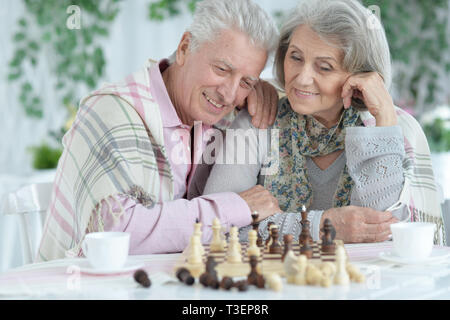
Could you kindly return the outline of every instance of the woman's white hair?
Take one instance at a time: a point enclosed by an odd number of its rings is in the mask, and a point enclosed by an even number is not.
[[[391,67],[390,52],[384,29],[375,15],[356,0],[301,0],[297,7],[288,17],[281,29],[279,43],[275,54],[274,67],[274,76],[280,86],[284,89],[284,60],[293,32],[301,25],[307,25],[325,41],[343,50],[343,68],[351,73],[372,72],[378,72],[384,80],[385,85],[388,90],[391,84]],[[361,109],[365,107],[361,101],[353,100],[352,105]]]
[[[278,32],[275,23],[266,12],[251,0],[205,0],[197,3],[192,24],[185,30],[191,33],[191,45],[190,49],[194,51],[201,45],[206,42],[211,42],[219,35],[222,30],[229,29],[236,30],[242,32],[248,36],[252,44],[263,49],[269,54],[276,49],[278,38]],[[169,59],[170,64],[175,60],[175,52]]]

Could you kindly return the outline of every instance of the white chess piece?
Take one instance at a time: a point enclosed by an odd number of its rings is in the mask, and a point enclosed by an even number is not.
[[[258,246],[257,245],[257,234],[256,230],[250,230],[248,234],[249,246],[247,250],[247,256],[249,257],[253,255],[259,257],[260,255],[260,250]]]
[[[233,225],[230,229],[229,234],[230,235],[229,240],[230,242],[233,241],[235,242],[236,246],[237,247],[239,252],[241,252],[241,245],[239,241],[238,231],[238,227],[234,226]]]
[[[298,258],[292,250],[289,250],[286,254],[283,264],[285,272],[287,283],[291,283],[291,284],[295,283],[295,278],[298,272],[298,268],[295,267],[297,264],[299,258]]]
[[[338,246],[335,253],[336,255],[336,273],[334,277],[334,283],[338,285],[347,285],[350,283],[350,279],[346,269],[346,255],[345,250],[342,246]]]
[[[233,226],[230,230],[230,236],[228,249],[227,254],[227,262],[232,263],[240,263],[242,262],[241,251],[241,247],[239,241],[239,239],[237,233],[237,227]]]
[[[305,285],[307,284],[306,277],[306,271],[308,264],[307,257],[304,255],[300,255],[297,260],[297,264],[293,266],[297,271],[297,272],[294,279],[294,283],[297,285]]]
[[[365,277],[361,272],[358,267],[349,263],[347,263],[346,269],[348,273],[349,277],[351,281],[361,283],[365,282]]]
[[[224,252],[225,248],[223,240],[221,234],[222,228],[220,222],[218,218],[214,218],[212,227],[213,231],[212,242],[211,240],[210,247],[210,252]]]
[[[281,277],[276,273],[270,273],[267,277],[267,281],[269,288],[273,290],[278,292],[282,290],[283,286]]]
[[[198,237],[200,240],[200,246],[199,246],[201,253],[201,255],[204,255],[204,248],[202,244],[201,245],[202,233],[202,229],[201,231],[202,223],[200,222],[196,222],[194,226],[194,235],[198,236]]]
[[[190,249],[188,255],[187,262],[190,264],[201,264],[203,261],[200,246],[201,248],[201,244],[200,239],[197,235],[193,235],[191,238],[190,245]]]

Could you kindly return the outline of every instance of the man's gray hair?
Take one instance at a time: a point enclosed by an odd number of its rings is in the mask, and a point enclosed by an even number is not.
[[[264,50],[270,55],[275,49],[278,41],[278,32],[275,24],[271,17],[260,7],[251,0],[205,0],[197,3],[192,24],[185,30],[191,33],[191,50],[194,51],[201,45],[206,42],[211,42],[219,35],[221,31],[227,29],[236,30],[242,32],[248,36],[252,44]],[[169,59],[170,63],[174,62],[175,58],[175,52]]]
[[[299,4],[287,18],[281,29],[279,43],[275,54],[274,69],[274,76],[280,86],[284,89],[284,60],[292,35],[298,26],[307,25],[325,41],[343,50],[343,67],[347,72],[356,73],[375,71],[379,73],[384,80],[385,85],[388,90],[391,84],[391,64],[389,47],[383,27],[375,15],[356,0],[300,0]],[[364,104],[352,101],[353,106],[364,108]]]

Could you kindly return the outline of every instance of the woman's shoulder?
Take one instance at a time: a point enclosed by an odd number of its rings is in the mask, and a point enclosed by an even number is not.
[[[414,136],[421,136],[425,137],[425,134],[420,124],[415,117],[404,110],[398,107],[395,107],[396,109],[398,124],[402,129],[405,136],[413,137]]]

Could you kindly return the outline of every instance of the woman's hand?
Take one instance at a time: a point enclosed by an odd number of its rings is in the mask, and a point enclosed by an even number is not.
[[[261,129],[265,129],[269,126],[273,125],[277,112],[278,94],[275,88],[269,83],[263,80],[259,80],[249,95],[246,100],[247,104],[246,105],[249,113],[252,117],[252,124],[256,127]]]
[[[242,199],[246,202],[250,209],[252,214],[257,210],[258,216],[258,222],[276,213],[282,212],[280,208],[279,209],[278,200],[266,189],[262,185],[257,185],[243,192],[239,193]]]
[[[344,207],[328,209],[323,213],[321,221],[321,226],[326,218],[330,219],[332,224],[336,230],[336,239],[342,240],[346,243],[379,242],[388,240],[391,234],[390,225],[399,221],[388,211],[378,211],[370,208],[354,206],[346,206]]]
[[[397,118],[392,98],[385,87],[382,77],[376,72],[366,72],[352,75],[347,79],[343,86],[341,98],[343,98],[344,108],[348,108],[351,104],[352,97],[362,100],[367,107],[369,112],[375,117],[377,126],[392,126],[397,124]]]

